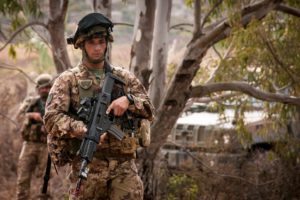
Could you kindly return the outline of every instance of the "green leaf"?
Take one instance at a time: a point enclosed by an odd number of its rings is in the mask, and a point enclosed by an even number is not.
[[[10,45],[8,52],[8,54],[11,58],[16,59],[17,58],[17,54],[14,46],[12,45]]]
[[[189,7],[192,7],[194,2],[194,0],[185,0],[185,4]]]

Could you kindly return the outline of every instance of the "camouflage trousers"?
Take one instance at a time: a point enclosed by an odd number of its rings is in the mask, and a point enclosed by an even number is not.
[[[33,172],[36,170],[36,174],[40,181],[39,186],[43,186],[43,177],[46,166],[47,158],[48,154],[47,149],[47,145],[42,143],[38,143],[25,141],[24,143],[23,141],[23,145],[19,158],[18,164],[17,191],[17,200],[24,200],[33,199],[33,197],[30,197],[30,192],[31,180]]]
[[[133,159],[124,161],[114,159],[110,159],[106,160],[94,158],[92,162],[89,165],[89,169],[88,179],[83,181],[81,187],[80,194],[76,197],[74,194],[80,166],[80,162],[74,162],[72,166],[72,171],[69,177],[71,184],[69,192],[69,200],[108,200],[106,199],[115,200],[139,200],[143,199],[143,184],[139,176],[135,163]]]

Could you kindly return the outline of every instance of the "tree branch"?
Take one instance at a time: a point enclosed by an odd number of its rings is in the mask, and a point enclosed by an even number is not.
[[[206,84],[211,83],[213,82],[215,77],[216,77],[216,75],[218,72],[220,70],[222,61],[227,58],[233,49],[233,42],[231,42],[227,50],[223,56],[223,58],[221,55],[217,50],[214,45],[213,48],[218,56],[219,56],[220,60],[219,64],[218,65],[215,69],[211,74],[209,78],[206,82]]]
[[[7,39],[4,33],[0,30],[0,41],[5,42]]]
[[[30,81],[35,84],[36,84],[34,80],[21,69],[12,65],[4,63],[0,63],[0,68],[1,68],[9,70],[14,70],[18,71],[22,74]]]
[[[0,50],[1,51],[6,48],[6,47],[17,35],[28,27],[35,25],[38,25],[43,27],[47,29],[47,25],[45,23],[38,21],[34,21],[30,22],[18,28],[6,42],[4,45],[4,46],[1,47]]]
[[[0,116],[1,116],[6,119],[13,124],[18,128],[19,127],[15,120],[12,119],[6,115],[0,112]]]
[[[193,42],[193,46],[198,46],[202,44],[204,42],[208,44],[206,45],[214,44],[225,38],[230,34],[231,28],[228,18],[227,21],[225,18],[220,20],[216,25],[216,23],[212,24],[215,26],[210,26],[204,29],[203,31],[205,36],[198,40]],[[278,4],[282,0],[266,0],[246,7],[242,9],[241,14],[242,12],[241,25],[245,27],[249,22],[255,18],[259,20],[263,18]]]
[[[224,0],[218,0],[220,1],[216,2],[206,15],[204,17],[202,23],[201,28],[203,28],[208,19],[211,14],[223,1]]]
[[[181,28],[175,28],[172,30],[182,31],[183,32],[192,33],[192,31],[187,29]]]
[[[192,33],[192,31],[187,29],[182,28],[185,26],[188,26],[193,27],[193,24],[187,23],[179,23],[181,24],[176,24],[169,27],[169,31],[171,31],[173,29],[183,31],[190,33]]]
[[[202,30],[201,32],[201,4],[200,0],[195,0],[194,5],[194,36],[196,36],[196,37],[201,34]]]
[[[241,94],[235,93],[228,93],[224,94],[215,96],[205,97],[197,98],[193,99],[193,102],[202,103],[208,103],[213,101],[218,102],[220,102],[233,97],[239,96]]]
[[[115,24],[114,22],[114,26],[125,26],[134,27],[134,25],[129,23],[120,22],[116,22]]]
[[[63,20],[65,19],[68,7],[68,0],[63,0],[63,2],[60,15],[59,17]]]
[[[223,60],[223,58],[220,52],[216,49],[215,45],[212,46],[212,47],[215,53],[216,53],[220,60]]]
[[[187,23],[179,23],[181,24],[176,24],[169,27],[169,30],[178,28],[179,27],[184,26],[188,26],[193,27],[193,24]]]
[[[285,103],[287,104],[300,106],[300,98],[280,94],[276,94],[262,91],[253,87],[248,84],[244,82],[232,82],[230,83],[218,83],[210,84],[202,86],[201,85],[193,87],[191,93],[191,97],[201,97],[206,96],[212,93],[224,91],[235,91],[244,93],[249,95],[257,99],[264,100],[262,101],[276,102]]]
[[[232,93],[228,93],[215,96],[203,97],[197,98],[192,98],[188,100],[185,106],[184,110],[188,110],[193,104],[194,103],[202,103],[207,104],[213,101],[213,102],[217,102],[218,104],[222,104],[223,106],[223,101],[225,101],[227,99],[241,95],[242,94],[238,93],[230,92]]]
[[[300,10],[293,7],[287,6],[289,5],[280,4],[279,5],[275,7],[275,11],[276,10],[292,15],[298,17],[300,17]]]
[[[290,81],[287,85],[280,87],[279,88],[273,80],[272,82],[271,82],[274,89],[275,90],[278,92],[280,92],[287,89],[288,88],[292,86],[292,82]]]
[[[293,72],[289,71],[289,67],[287,66],[280,60],[278,55],[274,47],[270,41],[266,37],[262,32],[263,31],[259,31],[259,35],[265,45],[273,58],[280,68],[284,70],[292,80],[295,84],[299,79],[295,76],[294,76]]]
[[[51,47],[52,48],[47,39],[48,38],[46,38],[37,30],[33,27],[32,28],[32,29],[41,39],[51,51]]]

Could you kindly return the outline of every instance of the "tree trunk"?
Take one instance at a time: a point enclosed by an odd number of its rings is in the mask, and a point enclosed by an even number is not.
[[[191,83],[195,75],[199,68],[201,62],[207,51],[211,46],[227,37],[231,31],[231,27],[227,21],[223,20],[217,25],[208,27],[210,30],[203,30],[203,34],[199,36],[194,36],[193,38],[187,46],[185,53],[180,65],[179,65],[164,97],[161,101],[162,102],[157,110],[156,119],[151,128],[151,136],[152,140],[150,145],[141,157],[144,162],[140,168],[142,171],[141,177],[146,185],[145,190],[145,199],[157,199],[150,194],[157,194],[156,190],[157,186],[156,180],[158,180],[154,171],[154,167],[156,171],[156,164],[150,161],[157,160],[157,156],[171,131],[191,94]],[[260,20],[263,18],[280,2],[276,0],[273,1],[267,0],[261,3],[262,6],[253,5],[253,7],[249,7],[242,12],[241,24],[245,26],[254,18]],[[158,68],[163,66],[154,66]],[[161,87],[159,84],[157,87]]]
[[[102,14],[108,18],[111,19],[112,3],[112,1],[110,0],[93,0],[92,2],[93,10],[94,12],[98,12]],[[106,54],[107,60],[111,62],[112,55],[111,57],[112,47],[110,43],[107,45],[109,45],[107,49],[107,53]]]
[[[142,159],[138,159],[138,165],[139,173],[141,176],[142,180],[144,184],[144,200],[160,200],[167,199],[166,192],[168,179],[170,175],[167,169],[167,161],[161,153],[159,153],[155,160],[148,159],[146,156],[146,152],[143,152],[143,154],[138,156]],[[145,177],[144,174],[148,174]]]
[[[147,159],[154,159],[161,146],[165,143],[166,140],[177,120],[191,94],[191,83],[195,75],[199,68],[201,62],[207,51],[211,46],[229,36],[231,28],[228,23],[224,21],[199,37],[193,38],[187,46],[183,59],[170,83],[170,85],[157,111],[156,119],[151,128],[152,138],[151,144],[146,151],[148,152]],[[274,0],[276,2],[270,1],[265,1],[261,7],[255,6],[256,9],[250,9],[251,13],[247,12],[243,12],[243,17],[241,23],[245,26],[255,17],[260,20],[275,7],[278,2]]]
[[[136,0],[136,8],[137,10],[133,37],[133,41],[131,49],[131,58],[129,68],[137,77],[142,83],[148,91],[149,85],[149,78],[151,73],[150,68],[150,56],[153,38],[153,32],[155,12],[156,0]]]
[[[296,111],[295,120],[294,118],[295,122],[292,123],[293,129],[293,133],[296,138],[300,138],[300,106],[298,106],[296,107]]]
[[[112,4],[111,0],[93,0],[93,11],[95,12],[99,12],[104,15],[110,19],[111,19],[111,16]]]
[[[60,1],[54,0],[50,0],[49,3],[49,9],[50,15],[48,23],[48,28],[50,35],[51,48],[56,69],[57,73],[60,73],[71,67],[71,65],[66,47],[66,41],[64,33],[65,28],[64,27],[65,18],[68,5],[68,0]]]
[[[158,108],[163,96],[165,92],[166,82],[166,67],[167,63],[168,43],[168,33],[170,21],[171,10],[172,4],[172,0],[166,0],[164,1],[157,1],[157,7],[155,15],[154,37],[151,56],[151,67],[152,73],[150,77],[150,85],[149,90],[150,98],[155,108]]]

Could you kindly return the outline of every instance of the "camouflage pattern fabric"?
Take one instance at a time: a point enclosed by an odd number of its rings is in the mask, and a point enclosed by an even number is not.
[[[94,27],[90,28],[88,32],[84,34],[85,33],[81,33],[78,37],[74,45],[75,49],[79,48],[80,46],[85,40],[94,35],[96,34],[100,35],[99,34],[105,38],[107,37],[107,32],[106,28],[105,28],[101,26],[96,26]],[[113,37],[110,33],[107,38],[109,42],[113,42],[114,40],[113,41]]]
[[[76,187],[76,183],[78,176],[78,172],[80,168],[80,163],[76,161],[76,164],[72,165],[72,171],[69,177],[71,182],[71,186],[69,192],[69,200],[104,200],[108,199],[117,200],[138,200],[143,199],[143,183],[138,175],[134,160],[121,161],[112,159],[113,160],[94,159],[90,166],[90,170],[88,180],[83,182],[79,196],[77,198],[74,194]]]
[[[147,119],[143,119],[139,121],[140,125],[138,126],[137,135],[138,141],[139,139],[138,144],[142,147],[146,147],[150,145],[151,140],[150,125],[151,127],[150,121],[146,120]]]
[[[26,113],[31,112],[37,112],[42,113],[41,108],[42,105],[44,107],[43,103],[40,98],[41,97],[30,97],[26,99],[25,99],[20,108],[18,113],[17,120],[23,122],[22,125],[21,130],[20,130],[23,140],[27,141],[36,142],[46,143],[47,139],[47,134],[44,126],[42,122],[36,122],[26,117]]]
[[[88,87],[93,87],[95,92],[100,92],[99,83],[94,75],[87,70],[83,64],[78,65],[79,72],[75,74],[70,70],[64,72],[56,79],[50,91],[47,102],[46,111],[44,118],[46,130],[51,134],[55,136],[66,137],[72,138],[78,130],[85,126],[84,123],[76,118],[76,113],[80,106],[80,101],[79,90],[77,82],[85,80],[92,80],[92,84]],[[141,118],[145,118],[151,121],[153,120],[154,107],[152,106],[144,88],[136,77],[128,71],[121,68],[114,67],[112,70],[113,74],[117,75],[124,80],[127,86],[127,92],[133,95],[134,104],[129,106],[128,110],[136,116]]]
[[[88,179],[83,188],[82,195],[79,199],[107,199],[108,195],[112,199],[142,199],[143,193],[143,186],[136,169],[134,162],[136,146],[136,139],[127,135],[122,141],[119,141],[112,136],[108,135],[108,139],[97,149],[93,162],[89,165],[90,169]],[[76,114],[80,106],[80,93],[85,90],[87,94],[93,96],[101,91],[102,81],[97,80],[94,74],[90,73],[82,63],[75,68],[64,72],[56,79],[50,91],[46,106],[46,112],[44,118],[45,126],[49,134],[49,138],[60,138],[63,140],[77,140],[76,133],[86,126],[83,122],[79,120]],[[152,122],[154,109],[144,88],[137,78],[128,71],[121,68],[112,67],[105,65],[105,72],[110,71],[122,79],[126,83],[125,92],[131,94],[134,100],[134,104],[130,105],[128,109],[133,117],[144,118]],[[58,156],[55,158],[64,157],[72,158],[68,161],[72,166],[72,171],[70,179],[72,183],[71,190],[74,189],[74,181],[77,180],[77,175],[79,171],[80,158],[74,154],[77,149],[61,149],[60,144],[64,144],[69,142],[53,143],[48,141],[48,148],[53,150],[59,154],[63,151],[65,155]],[[117,97],[117,88],[113,88],[113,99]],[[66,155],[67,152],[72,153],[74,155]],[[74,199],[71,194],[69,199]],[[90,90],[92,87],[92,95]]]
[[[42,143],[39,143],[24,141],[22,148],[22,150],[19,157],[18,165],[17,190],[17,197],[16,199],[20,200],[24,200],[33,199],[33,197],[30,197],[30,190],[31,180],[32,176],[36,169],[36,174],[40,181],[40,185],[42,186],[43,182],[43,177],[46,165],[48,152],[47,153],[47,148],[46,144]]]

